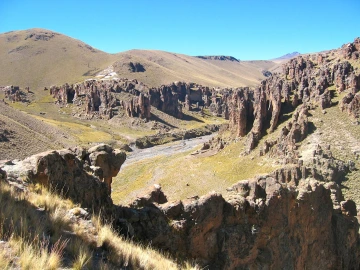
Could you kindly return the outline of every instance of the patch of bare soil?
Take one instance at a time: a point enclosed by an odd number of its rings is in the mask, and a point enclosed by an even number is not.
[[[51,126],[24,113],[12,108],[4,103],[0,102],[0,159],[21,159],[33,154],[52,149],[57,149],[67,147],[71,145],[72,138],[68,134],[53,126]]]

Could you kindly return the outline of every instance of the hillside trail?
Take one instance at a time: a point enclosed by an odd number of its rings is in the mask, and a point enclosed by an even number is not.
[[[168,156],[180,153],[194,149],[199,146],[208,141],[217,135],[217,133],[212,134],[196,138],[178,141],[162,145],[152,147],[144,149],[139,149],[134,146],[136,145],[130,145],[134,152],[127,154],[127,158],[125,162],[122,166],[122,168],[126,167],[133,163],[138,161],[166,155]]]

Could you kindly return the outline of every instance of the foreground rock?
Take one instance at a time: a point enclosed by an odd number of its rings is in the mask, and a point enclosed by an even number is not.
[[[359,262],[358,235],[359,226],[356,216],[356,207],[354,201],[344,201],[339,186],[332,182],[325,184],[311,178],[305,179],[301,173],[295,174],[288,173],[282,174],[277,172],[270,175],[242,181],[230,188],[225,196],[214,192],[200,198],[187,199],[183,201],[167,202],[159,187],[149,190],[149,194],[141,196],[132,206],[142,207],[138,209],[119,207],[116,226],[132,237],[152,242],[152,244],[179,257],[195,259],[197,263],[210,269],[358,269]],[[282,177],[287,174],[291,177]]]
[[[71,198],[74,202],[79,203],[84,207],[92,208],[96,210],[106,207],[111,207],[112,201],[110,196],[112,177],[116,176],[120,169],[121,165],[125,162],[126,154],[121,151],[113,150],[110,146],[102,144],[94,147],[88,150],[81,148],[66,149],[55,151],[44,152],[27,158],[22,161],[10,161],[2,163],[1,169],[7,173],[7,177],[9,181],[40,184],[68,198]]]

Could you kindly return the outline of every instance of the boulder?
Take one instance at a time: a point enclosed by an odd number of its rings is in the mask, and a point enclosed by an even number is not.
[[[161,189],[161,185],[155,184],[152,186],[146,191],[142,194],[138,196],[137,197],[135,201],[130,204],[133,207],[142,207],[146,206],[153,205],[153,203],[159,204],[163,204],[167,202],[167,198]]]
[[[125,153],[112,149],[110,146],[102,144],[91,148],[87,151],[81,148],[67,149],[56,151],[50,151],[31,156],[21,161],[14,161],[10,164],[5,164],[1,166],[4,171],[13,178],[26,183],[38,183],[58,193],[67,198],[72,199],[75,203],[80,203],[82,207],[98,210],[101,208],[112,207],[112,201],[110,196],[111,188],[111,178],[117,174],[126,157]]]

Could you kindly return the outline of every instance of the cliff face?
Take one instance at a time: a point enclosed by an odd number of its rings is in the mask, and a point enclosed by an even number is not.
[[[318,181],[302,178],[301,168],[286,172],[275,172],[270,175],[240,182],[229,189],[227,194],[212,193],[202,197],[175,202],[168,202],[158,186],[139,199],[135,205],[141,209],[119,207],[118,212],[119,217],[117,225],[133,237],[149,241],[154,245],[179,257],[195,259],[201,266],[207,266],[211,269],[247,269],[251,268],[288,269],[357,269],[359,265],[358,238],[359,225],[356,217],[356,208],[352,201],[343,201],[339,187],[332,182],[325,184]]]
[[[357,68],[354,67],[354,63],[358,63],[359,55],[359,38],[352,43],[345,45],[340,49],[324,54],[301,56],[292,59],[283,66],[283,74],[274,74],[262,82],[261,85],[253,90],[247,89],[236,89],[229,97],[226,102],[229,108],[229,128],[237,136],[248,136],[247,145],[247,151],[251,151],[255,146],[266,130],[269,132],[273,132],[277,126],[280,118],[284,111],[293,111],[301,104],[307,105],[316,104],[323,109],[327,108],[333,105],[332,98],[336,93],[340,94],[345,91],[347,93],[342,99],[339,104],[341,110],[347,111],[349,115],[357,119],[360,115],[359,106],[360,75]],[[351,59],[351,63],[345,59]]]

